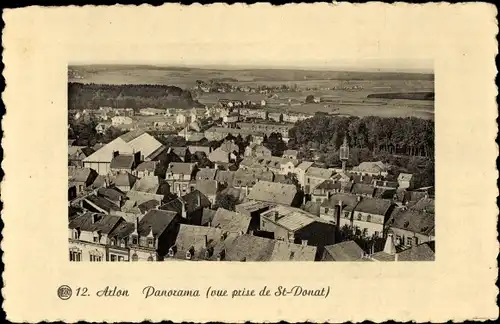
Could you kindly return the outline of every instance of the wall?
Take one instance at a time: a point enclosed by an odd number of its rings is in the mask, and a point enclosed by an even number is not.
[[[401,245],[409,247],[407,243],[407,238],[409,237],[413,238],[413,244],[415,236],[418,240],[417,244],[419,244],[431,241],[435,239],[431,236],[429,236],[402,229],[391,227],[392,232],[393,230],[395,241],[399,238],[401,239]]]
[[[102,245],[94,243],[85,242],[85,241],[69,239],[69,250],[67,255],[68,259],[70,258],[69,253],[71,251],[77,251],[81,253],[81,261],[90,262],[90,255],[100,256],[102,261],[106,261],[106,247]]]
[[[110,162],[83,162],[84,167],[87,167],[96,170],[98,174],[103,175],[107,175],[110,171]]]
[[[328,245],[335,244],[335,225],[331,224],[327,224],[322,222],[314,222],[300,229],[295,232],[295,243],[300,244],[302,240],[307,240],[309,245],[322,247]]]
[[[383,230],[385,217],[383,215],[379,215],[361,212],[355,211],[353,215],[353,226],[358,226],[362,232],[365,228],[367,231],[367,235],[370,236],[374,235],[377,231],[379,236],[383,236]],[[372,217],[370,221],[368,221],[368,216]],[[361,220],[358,219],[359,216],[361,216]]]

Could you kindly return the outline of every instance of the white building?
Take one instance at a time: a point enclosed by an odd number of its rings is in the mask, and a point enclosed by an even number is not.
[[[116,116],[112,118],[111,117],[112,125],[113,126],[128,125],[132,124],[133,122],[132,118],[124,116]]]

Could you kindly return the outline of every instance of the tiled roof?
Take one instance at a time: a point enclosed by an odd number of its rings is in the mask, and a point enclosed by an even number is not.
[[[246,186],[250,187],[254,186],[257,182],[262,181],[272,181],[275,175],[271,171],[255,170],[248,170],[238,169],[233,175],[233,180],[232,184],[236,187],[246,187]]]
[[[317,247],[313,246],[303,245],[297,244],[276,240],[275,242],[273,251],[269,261],[315,261],[317,251]]]
[[[109,187],[105,188],[99,188],[96,193],[100,196],[107,198],[113,201],[118,201],[122,199],[125,200],[126,198],[126,194],[117,188],[112,187]]]
[[[324,223],[328,223],[320,218],[312,214],[300,209],[287,206],[277,206],[261,214],[261,217],[264,217],[285,228],[291,231],[296,231],[309,225],[315,222]]]
[[[136,202],[138,205],[143,203],[144,202],[154,199],[155,200],[161,201],[163,199],[163,195],[160,195],[151,193],[143,192],[132,190],[131,190],[126,193],[128,199]]]
[[[136,131],[131,131],[127,133],[120,136],[121,139],[126,142],[129,142],[137,138],[145,133],[145,131],[141,130],[134,130]]]
[[[78,168],[76,169],[75,169],[72,175],[71,180],[74,182],[86,182],[94,171],[93,169],[87,168]]]
[[[398,254],[398,261],[435,261],[435,253],[427,243],[423,243],[405,250],[399,253]]]
[[[377,188],[376,188],[373,196],[374,198],[387,199],[393,199],[396,194],[396,189]]]
[[[275,183],[267,181],[259,181],[253,186],[252,191],[248,194],[248,199],[261,201],[265,201],[279,204],[288,205],[292,204],[297,194],[297,189],[294,185],[278,183]]]
[[[226,140],[221,144],[221,145],[219,148],[224,151],[230,153],[235,152],[239,152],[239,147],[233,142]]]
[[[306,171],[315,163],[313,162],[307,161],[303,161],[303,162],[299,164],[299,165],[295,168],[300,169],[304,171]]]
[[[161,204],[160,203],[158,200],[153,199],[142,203],[137,206],[141,212],[142,213],[144,213],[153,209],[154,209]]]
[[[363,195],[367,195],[371,197],[372,197],[375,191],[375,187],[371,185],[362,183],[356,183],[352,186],[351,193],[356,194]]]
[[[212,227],[218,227],[225,231],[237,233],[241,232],[246,233],[250,225],[251,217],[235,212],[230,211],[222,208],[218,208],[216,212],[212,221]]]
[[[353,170],[363,172],[375,173],[379,173],[387,170],[387,166],[381,161],[376,161],[378,162],[363,162],[361,163],[357,166],[353,168]]]
[[[170,185],[164,180],[157,176],[148,175],[150,176],[145,176],[137,180],[131,190],[156,194],[164,194],[169,192]]]
[[[333,172],[332,170],[322,168],[314,167],[309,167],[306,172],[306,176],[314,177],[319,178],[328,179],[332,176]]]
[[[107,234],[111,232],[119,222],[124,220],[121,217],[88,212],[84,214],[74,218],[72,220],[69,224],[69,229],[74,229],[78,228],[82,231],[88,231],[90,232],[99,231],[103,234]],[[95,214],[98,218],[95,223],[92,222],[93,216]]]
[[[369,198],[362,198],[360,202],[356,205],[355,210],[357,212],[363,212],[378,215],[385,215],[388,211],[392,205],[392,201],[383,199]]]
[[[275,247],[275,240],[245,234],[243,235],[238,235],[231,243],[226,245],[226,256],[225,260],[230,261],[270,261]]]
[[[419,233],[426,235],[433,235],[435,226],[434,199],[424,198],[411,207],[405,210],[405,208],[400,208],[393,213],[391,223],[391,227],[407,230],[412,232]]]
[[[341,188],[341,183],[338,181],[329,180],[325,180],[316,187],[315,189],[332,190],[340,190]]]
[[[216,211],[208,208],[204,208],[203,210],[201,222],[201,226],[205,226],[211,222],[212,222],[213,219],[215,215]]]
[[[128,186],[133,187],[137,179],[135,176],[127,172],[126,173],[122,173],[118,174],[114,180],[114,184],[117,186]]]
[[[139,221],[138,228],[138,234],[141,236],[147,236],[152,229],[154,237],[157,237],[163,233],[167,228],[175,219],[177,214],[174,212],[154,209],[147,212],[145,216]]]
[[[92,188],[100,188],[105,186],[106,184],[106,180],[105,176],[101,175],[98,175],[92,184]]]
[[[252,200],[237,205],[235,208],[237,209],[235,210],[244,210],[250,213],[275,206],[273,203],[262,201],[252,201]]]
[[[195,167],[195,164],[193,163],[172,162],[171,162],[168,167],[167,172],[167,173],[180,174],[191,175]]]
[[[284,157],[285,155],[288,156],[294,156],[296,158],[298,154],[298,151],[296,150],[285,150],[283,153]]]
[[[118,211],[121,209],[116,204],[107,199],[106,198],[94,195],[91,195],[84,198],[89,202],[107,212],[114,211]]]
[[[213,180],[215,179],[217,171],[217,169],[205,168],[203,168],[199,170],[196,175],[196,179]]]
[[[202,209],[210,206],[211,204],[207,197],[198,190],[195,190],[179,198],[170,201],[158,207],[162,210],[169,210],[174,211],[178,213],[182,213],[182,206],[184,201],[186,213],[190,213],[197,210],[201,208]]]
[[[130,169],[133,167],[134,161],[134,156],[132,155],[116,155],[111,161],[110,168],[113,169]]]
[[[146,161],[139,164],[136,169],[137,172],[141,172],[146,171],[154,172],[156,168],[157,164],[155,161]]]
[[[395,261],[395,255],[392,255],[387,253],[383,251],[379,251],[381,252],[377,252],[372,255],[371,258],[377,261]]]
[[[359,246],[356,242],[352,241],[347,241],[332,245],[325,246],[325,252],[329,254],[332,257],[334,261],[356,261],[362,258],[364,254],[363,250]]]
[[[170,147],[170,151],[179,157],[184,158],[189,150],[187,147]]]
[[[109,233],[109,237],[116,237],[119,239],[127,238],[134,230],[136,226],[132,223],[124,222],[120,222],[120,224],[114,229]]]
[[[196,189],[200,191],[202,193],[207,196],[215,195],[217,192],[217,181],[213,180],[203,180],[199,179],[197,180],[196,181]]]
[[[328,200],[324,201],[321,205],[323,207],[327,207],[332,208],[339,205],[339,202],[342,201],[343,210],[350,211],[354,210],[354,209],[358,203],[358,197],[354,195],[350,194],[342,193],[333,193]]]

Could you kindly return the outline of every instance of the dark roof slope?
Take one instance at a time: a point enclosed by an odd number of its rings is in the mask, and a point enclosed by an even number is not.
[[[84,214],[77,217],[73,218],[69,224],[69,229],[74,229],[78,228],[82,231],[88,231],[90,232],[99,231],[104,234],[110,233],[116,226],[119,222],[124,221],[121,217],[88,212]],[[96,222],[92,222],[93,218],[94,217],[98,218]]]
[[[169,211],[159,210],[153,209],[146,213],[146,214],[140,221],[138,225],[138,234],[141,236],[147,236],[152,229],[154,237],[160,236],[175,219],[177,214],[177,213]]]

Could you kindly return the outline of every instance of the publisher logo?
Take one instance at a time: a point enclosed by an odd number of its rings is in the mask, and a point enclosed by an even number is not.
[[[58,288],[57,293],[58,297],[63,300],[68,300],[72,295],[72,290],[69,286],[65,285],[63,285]]]

